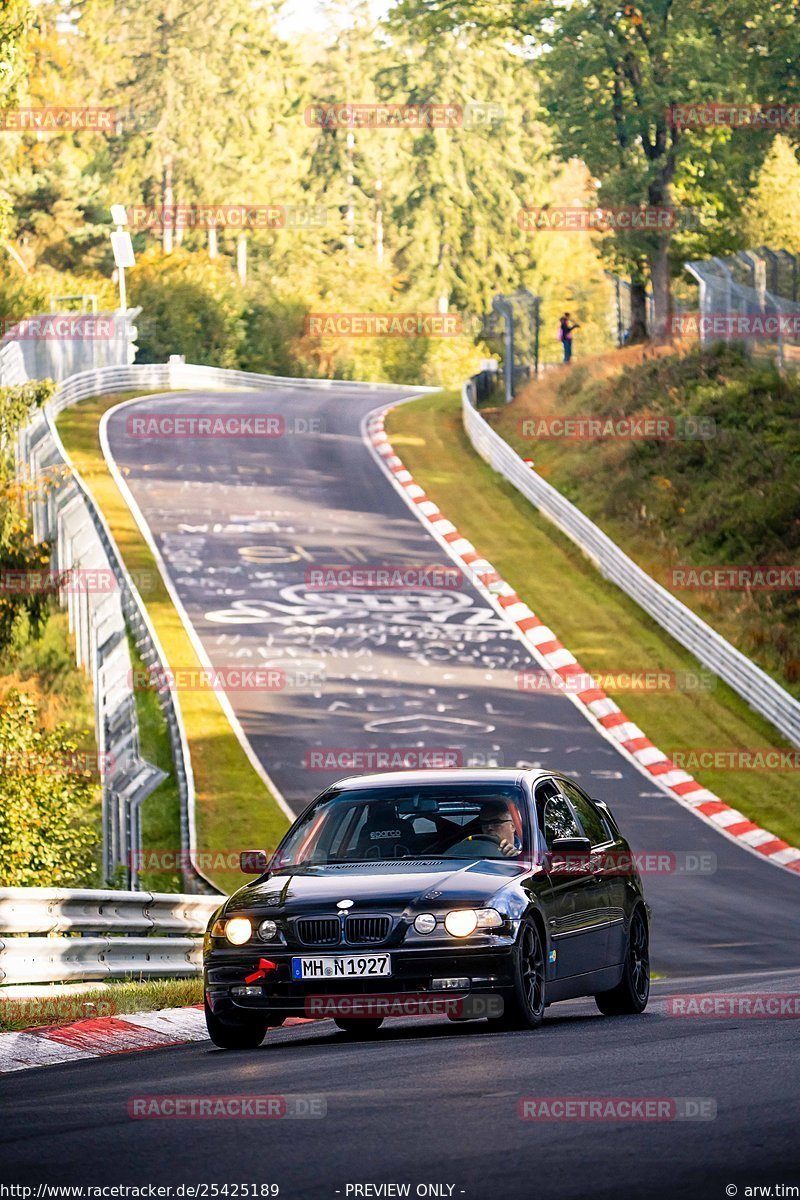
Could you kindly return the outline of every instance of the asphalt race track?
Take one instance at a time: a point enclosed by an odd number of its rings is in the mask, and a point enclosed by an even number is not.
[[[661,1015],[656,997],[643,1018],[602,1018],[586,1000],[554,1007],[537,1033],[493,1033],[485,1023],[454,1025],[445,1018],[393,1021],[375,1042],[351,1040],[328,1022],[272,1032],[259,1051],[221,1052],[207,1043],[35,1070],[3,1078],[5,1113],[0,1139],[4,1182],[123,1184],[277,1183],[286,1200],[345,1196],[347,1184],[399,1183],[452,1185],[441,1195],[485,1200],[581,1200],[585,1197],[725,1197],[725,1187],[798,1182],[797,1122],[800,1061],[796,1021],[681,1020]],[[516,1114],[520,1096],[661,1096],[715,1099],[717,1119],[655,1123],[628,1122],[522,1121]],[[135,1120],[128,1118],[128,1101],[146,1095],[233,1095],[322,1095],[328,1103],[325,1118],[302,1120]],[[770,980],[770,989],[797,992],[800,974]],[[660,983],[655,995],[671,990]]]
[[[146,398],[110,418],[110,442],[211,662],[218,668],[275,666],[287,684],[273,691],[231,690],[228,696],[258,758],[296,811],[328,782],[352,771],[315,769],[314,751],[400,747],[457,751],[464,765],[548,764],[564,770],[610,805],[636,851],[683,853],[705,869],[648,875],[644,882],[653,913],[653,967],[664,975],[643,1018],[604,1018],[586,1001],[553,1007],[537,1033],[497,1033],[482,1024],[455,1025],[442,1018],[393,1021],[373,1041],[350,1039],[328,1022],[272,1032],[258,1052],[221,1052],[206,1043],[20,1073],[0,1084],[8,1100],[0,1141],[5,1180],[65,1183],[278,1183],[281,1197],[358,1197],[347,1185],[397,1183],[445,1185],[439,1196],[530,1200],[590,1196],[725,1196],[727,1185],[800,1183],[800,1043],[797,1020],[671,1017],[663,998],[686,992],[800,992],[800,879],[728,840],[659,790],[616,752],[562,695],[519,690],[517,672],[535,667],[526,650],[472,586],[387,592],[314,591],[309,571],[325,565],[451,564],[382,473],[360,435],[363,417],[395,394],[286,388],[267,392],[185,393]],[[152,1094],[321,1094],[328,1104],[325,1119],[273,1121],[130,1120],[128,1099]],[[714,1101],[715,1120],[523,1122],[516,1107],[521,1096],[697,1098]],[[287,433],[276,438],[150,439],[130,436],[129,417],[179,413],[281,414]]]

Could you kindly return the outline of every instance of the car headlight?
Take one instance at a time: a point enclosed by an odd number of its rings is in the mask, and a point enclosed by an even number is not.
[[[447,914],[444,922],[445,928],[451,936],[462,938],[468,936],[477,929],[497,928],[503,924],[503,918],[497,910],[490,908],[476,910],[470,909],[454,910]]]
[[[455,910],[447,914],[444,922],[445,928],[449,934],[455,937],[467,937],[477,928],[477,913],[471,909]]]
[[[230,944],[238,946],[246,944],[252,935],[252,924],[248,918],[240,917],[235,917],[227,920],[223,919],[215,921],[211,931],[213,937],[225,937]]]
[[[478,928],[496,928],[503,925],[504,919],[500,912],[492,908],[485,908],[476,910]]]
[[[437,923],[436,918],[433,914],[427,913],[422,913],[417,916],[414,921],[414,928],[417,933],[422,934],[428,934],[434,931]]]
[[[273,940],[277,935],[278,931],[278,927],[275,921],[267,919],[259,923],[258,932],[259,938],[266,941]]]

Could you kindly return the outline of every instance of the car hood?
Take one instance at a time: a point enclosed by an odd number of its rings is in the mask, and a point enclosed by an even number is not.
[[[284,871],[245,886],[232,896],[226,907],[227,911],[261,910],[294,913],[334,907],[340,900],[353,900],[352,912],[376,908],[398,911],[419,905],[430,907],[446,904],[484,904],[512,881],[527,873],[523,865],[501,860],[440,860],[416,860],[402,863],[346,864],[303,868],[293,872]]]

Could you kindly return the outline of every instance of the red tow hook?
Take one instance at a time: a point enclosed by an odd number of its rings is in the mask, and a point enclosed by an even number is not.
[[[251,984],[257,982],[266,977],[269,972],[274,971],[278,969],[277,964],[267,959],[261,958],[259,962],[258,970],[252,974],[245,977],[245,984]]]

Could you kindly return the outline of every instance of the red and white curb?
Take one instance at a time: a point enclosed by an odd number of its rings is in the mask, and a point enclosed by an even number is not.
[[[549,627],[542,622],[497,571],[453,525],[417,483],[391,445],[383,425],[390,405],[369,415],[365,423],[365,435],[376,456],[412,510],[456,563],[464,568],[481,593],[509,623],[540,665],[565,681],[577,674],[590,684],[581,691],[563,692],[615,748],[663,791],[726,836],[774,864],[800,874],[800,850],[755,823],[723,801],[668,758],[595,682]]]
[[[35,1067],[74,1062],[117,1054],[156,1049],[209,1040],[202,1005],[189,1007],[131,1014],[83,1019],[71,1023],[0,1033],[0,1075]],[[310,1023],[308,1018],[288,1018],[283,1026]]]

